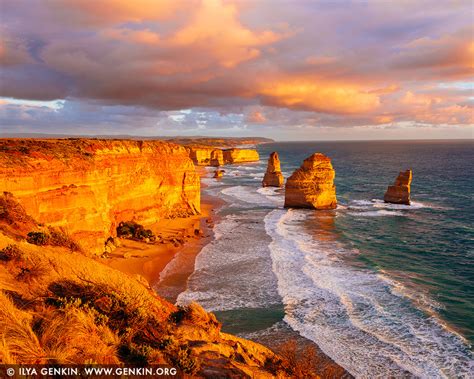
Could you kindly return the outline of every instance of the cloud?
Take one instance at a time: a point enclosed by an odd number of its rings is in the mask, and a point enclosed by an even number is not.
[[[246,116],[245,121],[249,123],[255,123],[253,124],[263,123],[266,121],[266,117],[264,115],[261,111],[256,111],[256,110],[251,112]]]
[[[185,47],[191,46],[200,50],[204,53],[210,53],[221,66],[231,68],[244,61],[256,58],[260,55],[260,47],[271,44],[282,38],[282,36],[270,30],[257,31],[253,31],[243,26],[238,19],[237,7],[230,3],[225,3],[218,0],[203,0],[202,5],[196,12],[192,19],[191,23],[180,30],[173,36],[170,42],[174,45]]]
[[[375,94],[357,88],[353,86],[341,84],[321,83],[316,83],[311,81],[299,80],[298,81],[291,80],[280,82],[265,84],[259,92],[263,97],[263,102],[268,105],[281,106],[292,109],[312,110],[317,112],[339,114],[366,113],[378,108],[380,102],[379,97]]]
[[[189,0],[185,2],[169,0],[102,0],[98,1],[90,0],[49,0],[48,4],[44,4],[51,12],[53,16],[61,16],[58,21],[70,22],[88,26],[100,26],[132,22],[136,23],[146,21],[166,20],[173,16],[177,10],[187,7],[191,8],[197,4],[197,1]]]
[[[83,128],[100,124],[101,128],[129,129],[131,125],[151,131],[157,124],[166,129],[165,123],[188,130],[225,130],[225,125],[270,128],[277,124],[287,128],[345,127],[413,122],[452,125],[472,124],[472,87],[466,87],[473,79],[473,48],[470,3],[461,1],[449,6],[432,2],[382,2],[348,3],[308,2],[286,3],[209,0],[171,1],[145,0],[59,1],[35,2],[19,0],[2,4],[2,25],[0,96],[19,99],[46,100],[65,99],[67,106],[55,113],[33,109],[8,107],[8,126],[46,125],[41,117],[55,125],[61,123]],[[179,112],[190,108],[192,114],[183,116]],[[178,112],[175,121],[166,112]]]
[[[474,74],[474,28],[470,28],[461,30],[456,33],[435,38],[425,36],[414,40],[402,47],[402,51],[394,59],[393,66],[408,72],[412,71],[418,75],[431,76],[438,78],[450,78],[454,79],[467,78],[472,78]]]

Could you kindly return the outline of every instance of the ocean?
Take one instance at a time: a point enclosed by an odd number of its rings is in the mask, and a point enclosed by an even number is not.
[[[374,141],[370,142],[287,142],[258,145],[261,162],[226,167],[223,180],[210,179],[213,169],[208,167],[209,177],[202,180],[207,186],[204,191],[225,201],[226,205],[218,210],[220,218],[214,229],[215,239],[204,247],[197,257],[193,274],[189,277],[186,291],[178,295],[178,304],[194,300],[217,314],[224,324],[224,330],[249,338],[276,338],[287,328],[315,343],[330,357],[356,377],[365,378],[396,376],[431,378],[473,377],[474,368],[472,346],[474,339],[474,143],[470,141]],[[330,157],[336,172],[338,208],[330,211],[283,209],[284,190],[260,187],[271,151],[278,151],[285,179],[312,153],[321,152]],[[412,206],[385,204],[382,199],[388,185],[392,184],[399,172],[409,168],[413,169]]]

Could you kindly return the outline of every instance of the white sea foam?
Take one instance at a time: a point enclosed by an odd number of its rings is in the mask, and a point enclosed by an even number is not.
[[[223,194],[239,201],[242,205],[249,204],[263,206],[273,207],[281,202],[280,199],[275,196],[270,196],[263,194],[259,192],[260,188],[258,189],[254,187],[248,186],[234,186],[223,189],[221,192]]]
[[[359,217],[370,217],[393,216],[409,216],[409,211],[415,210],[428,207],[426,204],[419,202],[412,202],[411,205],[397,204],[386,203],[382,200],[378,199],[369,200],[351,200],[347,208],[351,212],[348,212],[349,215]]]
[[[301,223],[309,213],[295,210],[274,210],[265,217],[265,227],[272,240],[270,247],[274,271],[278,279],[278,290],[285,305],[285,321],[302,335],[316,342],[326,353],[356,376],[364,378],[406,376],[407,372],[423,378],[468,377],[474,367],[471,353],[460,338],[442,327],[435,318],[426,317],[414,308],[409,300],[397,293],[392,284],[369,271],[353,268],[344,263],[343,256],[355,253],[340,245],[337,241],[326,238],[316,239],[304,232]]]
[[[349,215],[360,217],[372,217],[391,216],[408,216],[402,212],[398,211],[394,211],[386,210],[381,209],[381,210],[370,211],[360,212],[348,212]]]
[[[227,216],[215,226],[216,239],[204,247],[196,258],[194,273],[188,279],[187,290],[179,295],[177,304],[185,304],[191,301],[198,301],[205,309],[210,311],[227,310],[243,308],[258,308],[281,303],[277,290],[276,279],[272,271],[268,245],[271,239],[266,235],[262,219],[267,211],[257,210]]]

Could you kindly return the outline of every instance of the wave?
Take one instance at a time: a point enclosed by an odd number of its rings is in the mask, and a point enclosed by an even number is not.
[[[269,192],[259,192],[263,188],[258,188],[247,186],[241,186],[240,185],[226,188],[221,191],[222,194],[232,197],[234,200],[238,200],[242,205],[248,204],[252,204],[254,206],[274,207],[278,205],[283,205],[281,198],[273,195],[269,195]]]
[[[472,356],[468,346],[456,335],[448,331],[434,318],[428,316],[413,306],[412,302],[397,291],[392,284],[371,271],[355,268],[345,263],[344,256],[358,253],[344,247],[334,239],[316,240],[302,229],[302,222],[306,220],[309,213],[295,210],[274,210],[265,217],[265,228],[272,240],[270,247],[273,269],[278,281],[278,291],[285,305],[285,321],[303,336],[316,342],[322,350],[354,375],[361,377],[416,376],[430,378],[455,377],[468,377],[473,368]]]
[[[271,262],[268,258],[270,253],[268,247],[270,239],[266,234],[262,218],[269,210],[260,210],[252,211],[246,210],[238,214],[227,215],[215,226],[214,231],[216,238],[202,249],[196,259],[194,273],[189,277],[186,291],[180,294],[177,300],[177,304],[186,304],[192,301],[198,301],[207,311],[229,310],[243,308],[260,308],[281,303],[277,290],[276,279],[272,271]]]
[[[349,215],[360,217],[372,217],[391,216],[408,216],[404,213],[399,211],[381,210],[378,210],[376,211],[356,212],[348,212]]]

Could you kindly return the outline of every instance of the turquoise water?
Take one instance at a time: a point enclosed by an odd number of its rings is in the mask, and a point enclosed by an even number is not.
[[[354,213],[360,213],[358,217],[340,217],[335,220],[333,232],[345,243],[361,251],[354,262],[378,271],[389,271],[391,277],[421,296],[426,296],[425,302],[455,329],[474,343],[474,143],[470,141],[439,141],[397,142],[355,142],[291,143],[263,145],[258,149],[264,158],[272,151],[278,151],[285,171],[290,172],[301,164],[302,159],[317,150],[331,157],[336,173],[337,196],[340,205],[355,206]],[[376,212],[370,213],[373,209],[372,199],[382,199],[387,186],[392,183],[399,172],[408,168],[413,168],[412,199],[420,208],[415,211],[403,207],[382,210],[400,212],[396,215],[385,215]]]
[[[350,206],[356,199],[361,201],[355,205],[355,213],[360,212],[359,217],[342,217],[335,220],[334,231],[341,240],[362,252],[356,259],[359,263],[377,271],[388,270],[393,278],[416,291],[420,289],[420,294],[427,295],[436,312],[453,327],[473,343],[474,335],[474,143],[470,141],[440,141],[400,142],[385,142],[293,143],[262,145],[259,150],[263,158],[273,151],[278,151],[285,171],[291,171],[299,165],[304,158],[317,150],[331,157],[336,173],[337,196],[340,204]],[[364,202],[382,198],[388,184],[392,183],[399,171],[413,168],[412,200],[421,207],[414,212],[406,209],[395,209],[397,216],[367,215],[368,210],[363,209]]]
[[[208,186],[204,191],[227,202],[220,212],[221,220],[214,228],[215,240],[203,248],[196,260],[194,272],[189,278],[186,291],[178,296],[179,303],[195,300],[218,315],[224,323],[224,329],[249,338],[277,338],[282,328],[289,328],[317,344],[325,353],[357,377],[471,377],[474,370],[471,346],[474,339],[473,205],[472,201],[474,144],[470,142],[435,141],[405,142],[347,142],[275,143],[258,146],[262,160],[257,163],[227,167],[223,180],[202,179]],[[268,156],[273,150],[279,153],[284,176],[288,177],[313,152],[321,152],[331,157],[336,173],[338,209],[330,211],[292,210],[283,209],[284,191],[260,186]],[[412,206],[384,204],[382,200],[387,186],[393,182],[399,171],[413,168]]]

